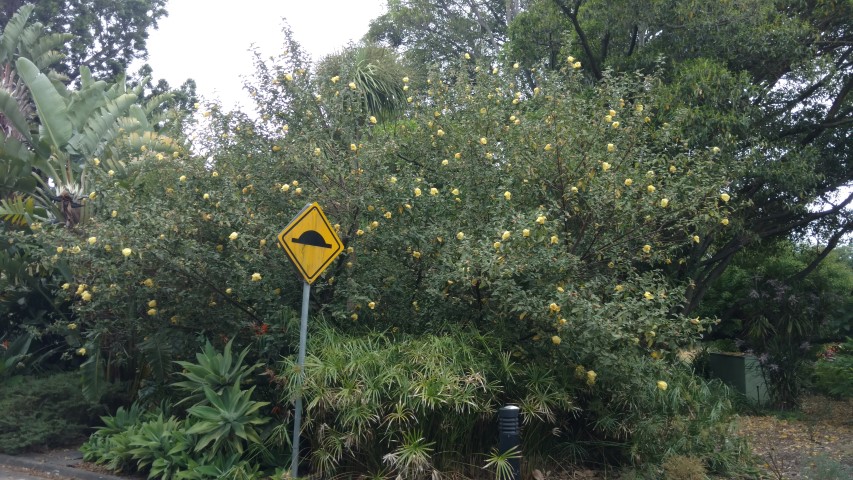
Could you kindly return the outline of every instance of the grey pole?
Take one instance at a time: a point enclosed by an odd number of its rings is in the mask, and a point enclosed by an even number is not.
[[[310,284],[304,281],[303,290],[298,358],[297,396],[295,404],[294,425],[292,443],[293,448],[292,453],[291,477],[295,479],[298,478],[298,472],[302,407],[302,400],[301,389],[304,377],[304,363],[306,351],[307,335],[307,326],[310,291]]]

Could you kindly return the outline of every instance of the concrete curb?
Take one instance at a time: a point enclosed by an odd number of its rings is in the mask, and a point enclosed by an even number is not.
[[[78,480],[127,480],[128,477],[122,477],[83,470],[72,466],[64,466],[33,459],[22,457],[0,454],[0,472],[2,472],[2,467],[5,466],[32,470],[39,473],[47,478],[64,478]]]

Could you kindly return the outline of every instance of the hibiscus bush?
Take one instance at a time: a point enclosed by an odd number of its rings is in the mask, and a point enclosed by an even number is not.
[[[346,247],[342,255],[312,287],[312,337],[304,373],[309,463],[323,473],[367,468],[416,476],[436,470],[475,473],[494,444],[494,438],[476,438],[504,403],[519,404],[524,424],[526,468],[536,468],[550,456],[653,466],[672,453],[694,455],[721,471],[743,460],[726,439],[729,407],[724,395],[696,378],[677,357],[714,324],[711,320],[678,315],[686,287],[664,274],[682,268],[705,234],[728,225],[727,170],[715,145],[689,145],[678,123],[691,113],[659,104],[655,76],[613,76],[591,88],[570,60],[561,71],[522,71],[515,65],[480,65],[463,58],[450,76],[432,75],[415,83],[403,74],[377,93],[360,63],[330,62],[313,72],[295,44],[270,61],[258,60],[258,75],[248,88],[259,104],[259,119],[208,104],[199,106],[199,127],[186,154],[166,155],[134,150],[121,166],[91,163],[93,213],[90,222],[76,230],[45,228],[36,233],[47,262],[65,265],[73,276],[56,291],[75,315],[50,327],[68,338],[69,354],[83,359],[90,394],[97,396],[100,380],[127,380],[135,397],[153,401],[173,394],[175,360],[187,360],[207,341],[252,347],[249,361],[267,362],[267,372],[254,394],[285,422],[302,374],[293,363],[302,285],[275,236],[308,202],[320,203]],[[375,372],[386,372],[388,383],[372,384]]]

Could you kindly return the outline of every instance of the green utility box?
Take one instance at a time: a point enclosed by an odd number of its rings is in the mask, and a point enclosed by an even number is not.
[[[757,359],[752,354],[715,352],[710,354],[710,371],[712,376],[719,379],[744,395],[755,404],[762,405],[769,401],[769,397],[764,379]]]

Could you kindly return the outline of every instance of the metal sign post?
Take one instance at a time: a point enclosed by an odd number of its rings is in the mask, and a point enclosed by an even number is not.
[[[318,204],[316,202],[306,206],[288,225],[278,236],[279,243],[304,279],[300,327],[300,337],[297,364],[298,362],[297,394],[295,402],[291,475],[295,480],[298,476],[301,424],[303,408],[301,390],[304,378],[304,364],[306,352],[308,311],[311,285],[343,250],[343,244]]]
[[[310,285],[306,280],[303,285],[302,305],[300,327],[300,335],[298,355],[298,374],[297,389],[300,390],[303,384],[304,374],[304,363],[306,351],[308,310],[310,294]],[[294,427],[292,441],[292,460],[291,477],[295,479],[298,478],[298,471],[302,406],[302,396],[300,391],[298,391],[295,403]]]

